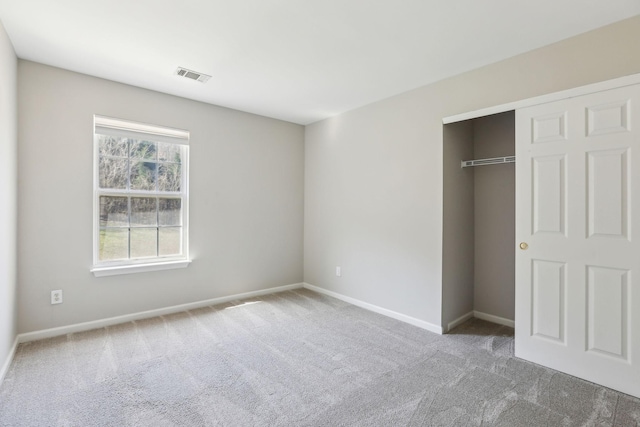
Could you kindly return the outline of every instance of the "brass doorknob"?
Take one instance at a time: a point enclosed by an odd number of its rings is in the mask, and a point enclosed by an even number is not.
[[[521,242],[519,246],[521,250],[525,250],[528,249],[528,244],[525,242]]]

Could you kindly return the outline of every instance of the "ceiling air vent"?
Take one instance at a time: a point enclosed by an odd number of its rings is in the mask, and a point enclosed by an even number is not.
[[[203,83],[207,82],[211,77],[211,76],[205,74],[190,70],[180,67],[178,67],[176,71],[176,75],[183,77]]]

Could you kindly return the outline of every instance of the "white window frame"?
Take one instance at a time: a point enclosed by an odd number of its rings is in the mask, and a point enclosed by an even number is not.
[[[94,133],[93,144],[94,148],[93,207],[93,264],[91,271],[96,277],[152,271],[187,267],[191,261],[189,257],[189,141],[190,135],[188,131],[170,128],[96,115],[94,115]],[[100,239],[100,199],[101,195],[110,196],[148,196],[153,197],[164,196],[174,196],[181,199],[182,217],[182,254],[178,256],[168,256],[110,261],[99,261]],[[163,193],[155,191],[99,189],[99,160],[98,135],[105,134],[113,135],[158,142],[167,142],[183,146],[181,161],[181,191],[174,193]]]

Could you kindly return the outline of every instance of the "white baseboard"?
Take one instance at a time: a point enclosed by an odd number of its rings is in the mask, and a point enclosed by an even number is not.
[[[477,311],[473,311],[473,317],[490,322],[510,327],[515,329],[515,322],[512,320],[484,313]]]
[[[1,386],[7,373],[14,358],[17,348],[19,340],[18,341],[18,336],[15,337],[13,345],[2,366],[2,368],[0,368],[0,384]]]
[[[447,330],[444,332],[448,332],[450,331],[464,322],[474,317],[474,311],[471,311],[454,320],[447,325]]]
[[[232,301],[260,296],[285,291],[302,288],[304,283],[287,285],[227,296],[157,309],[92,321],[37,331],[27,333],[19,334],[16,340],[21,343],[64,335],[71,333],[86,331],[128,322],[191,310]]]
[[[303,283],[303,287],[310,290],[327,295],[373,312],[384,315],[421,328],[438,334],[443,334],[443,328],[434,324],[418,319],[390,310],[350,297],[331,291],[307,283]]]

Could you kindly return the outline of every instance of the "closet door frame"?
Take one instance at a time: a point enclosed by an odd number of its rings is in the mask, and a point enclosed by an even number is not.
[[[481,109],[445,117],[441,120],[444,125],[473,119],[532,106],[561,100],[622,87],[640,84],[640,73],[630,75],[587,85],[521,100]]]
[[[510,103],[447,117],[443,119],[443,124],[447,124],[459,122],[512,110],[517,111],[521,109],[582,96],[640,84],[640,73],[584,86]],[[520,328],[530,326],[528,321],[522,321],[523,310],[518,308],[518,304],[522,304],[522,299],[517,295],[520,279],[519,267],[516,265],[516,314],[515,323],[516,335],[524,333]],[[603,381],[599,378],[591,378],[579,372],[570,372],[560,367],[555,367],[577,376],[588,379],[613,388],[617,388],[615,382]],[[639,389],[635,387],[626,387],[621,391],[640,397]],[[515,350],[516,356],[522,356],[531,360],[527,351],[521,352],[518,348],[518,341],[516,338]],[[514,251],[520,252],[519,241],[514,241]],[[516,219],[516,230],[520,223]],[[536,361],[549,366],[554,367],[547,363]],[[519,262],[516,254],[516,264]],[[516,180],[518,176],[518,172],[516,172]],[[634,371],[634,376],[638,373]],[[516,162],[516,171],[518,167]]]

